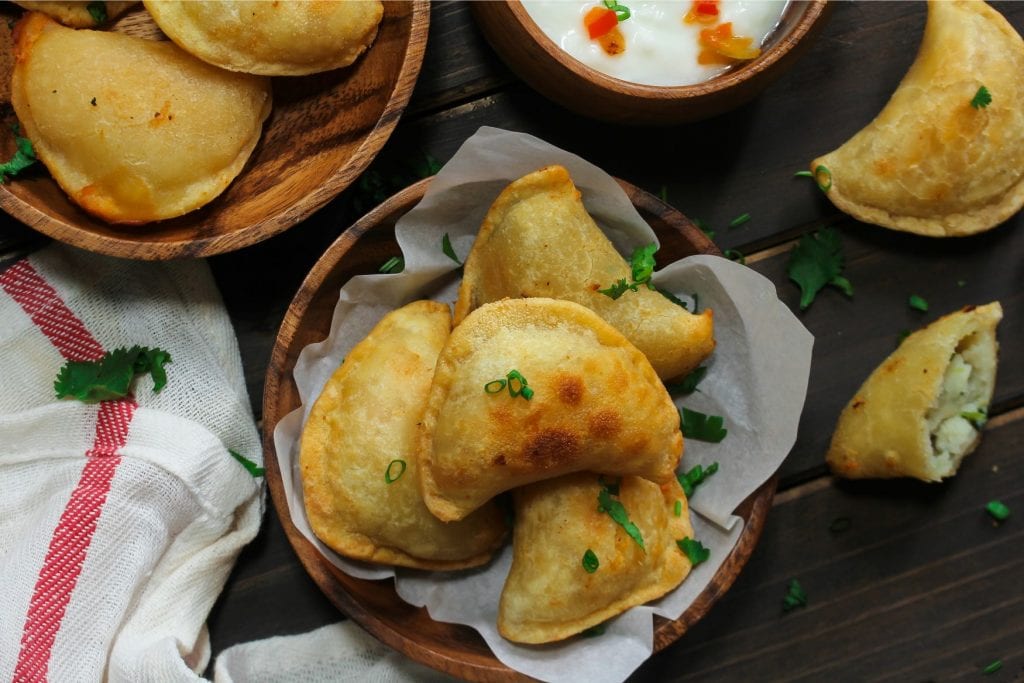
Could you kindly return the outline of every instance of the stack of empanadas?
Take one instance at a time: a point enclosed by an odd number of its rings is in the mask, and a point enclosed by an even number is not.
[[[501,598],[498,629],[508,639],[528,644],[561,640],[675,588],[689,572],[690,562],[676,542],[692,535],[686,498],[674,475],[684,448],[679,415],[644,347],[658,353],[667,377],[701,362],[713,347],[710,312],[695,317],[657,293],[639,287],[607,305],[594,296],[594,281],[628,276],[630,268],[587,215],[565,169],[553,166],[515,181],[494,203],[468,260],[453,331],[445,305],[418,301],[388,315],[347,357],[314,405],[302,436],[300,458],[307,513],[316,535],[341,554],[358,559],[432,569],[460,568],[486,562],[507,530],[495,502],[503,492],[513,491],[515,518],[513,564]],[[568,258],[559,267],[531,269],[518,255],[544,244],[543,238],[568,253],[588,253],[588,271],[574,273]]]

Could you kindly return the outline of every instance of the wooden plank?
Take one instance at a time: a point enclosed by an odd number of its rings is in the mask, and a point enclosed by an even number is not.
[[[730,592],[701,623],[641,669],[636,681],[719,680],[946,680],[978,676],[982,667],[1001,658],[1006,681],[1024,672],[1024,583],[1020,579],[1024,558],[1020,551],[1024,535],[1019,513],[1024,510],[1024,461],[1018,456],[1024,443],[1024,414],[993,429],[956,477],[938,486],[912,481],[834,481],[829,479],[775,505],[752,559]],[[798,579],[808,594],[808,606],[785,614],[780,606],[790,579]],[[1002,499],[1012,510],[1010,520],[997,525],[982,509],[991,499]],[[847,532],[830,532],[830,523],[839,518],[851,520]]]

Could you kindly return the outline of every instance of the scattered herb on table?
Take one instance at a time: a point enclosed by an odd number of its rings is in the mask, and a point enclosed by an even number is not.
[[[34,164],[37,160],[31,141],[27,138],[19,135],[17,126],[14,127],[15,135],[16,151],[10,160],[0,164],[0,183],[5,182],[7,179],[16,175],[26,168]]]
[[[844,267],[844,259],[840,234],[835,228],[825,228],[815,233],[803,235],[791,254],[786,273],[801,289],[800,309],[804,310],[812,303],[819,291],[827,285],[835,286],[852,298],[853,288],[850,282],[841,275]]]
[[[639,529],[630,519],[627,511],[620,501],[612,497],[614,495],[608,486],[603,486],[600,490],[598,496],[598,511],[607,513],[616,523],[620,525],[633,540],[646,552],[642,535]]]
[[[714,230],[708,228],[704,221],[695,217],[694,219],[691,219],[692,223],[706,235],[710,239],[714,239],[715,235],[716,234]]]
[[[723,252],[723,256],[728,259],[736,262],[742,265],[746,263],[744,254],[738,250],[734,249],[727,249]]]
[[[404,258],[395,256],[390,258],[379,267],[378,272],[384,274],[392,274],[400,272],[404,270]]]
[[[748,222],[751,218],[750,213],[743,213],[732,220],[729,224],[729,228],[735,228],[740,226]]]
[[[794,173],[793,177],[809,177],[807,178],[813,177],[812,171],[807,170],[803,170]]]
[[[134,346],[129,349],[121,348],[105,353],[98,361],[67,361],[58,372],[54,385],[57,398],[71,397],[86,403],[92,403],[121,398],[128,395],[131,382],[136,374],[151,374],[154,392],[158,392],[166,385],[167,379],[164,365],[172,361],[167,351],[156,348]]]
[[[983,668],[982,671],[983,674],[988,675],[998,672],[1002,668],[1002,664],[1001,660],[995,660]]]
[[[685,437],[713,443],[720,443],[725,437],[728,431],[724,427],[724,417],[715,415],[709,415],[683,407],[680,411],[681,419],[681,429]]]
[[[588,573],[592,573],[596,572],[600,565],[599,560],[593,550],[588,548],[582,557],[581,562],[583,569]]]
[[[908,304],[910,308],[923,312],[927,312],[929,308],[928,302],[922,297],[913,293],[908,299]]]
[[[829,526],[829,531],[834,534],[839,534],[848,531],[852,526],[852,520],[848,517],[838,517],[831,522]]]
[[[991,93],[989,91],[984,85],[981,85],[973,97],[970,102],[970,106],[975,109],[986,108],[991,103],[992,99]]]
[[[685,473],[677,474],[677,478],[688,499],[692,497],[696,488],[708,478],[716,473],[719,468],[718,462],[714,462],[705,469],[699,464],[695,466]]]
[[[385,483],[390,484],[398,480],[406,472],[407,464],[404,460],[396,459],[390,462],[387,467],[384,474]]]
[[[106,3],[102,1],[92,1],[85,7],[96,25],[101,24],[107,21],[108,17],[106,6]]]
[[[677,383],[666,385],[666,390],[673,396],[687,395],[696,391],[699,384],[704,378],[707,372],[706,366],[699,366]]]
[[[985,507],[988,514],[995,520],[999,522],[1005,521],[1010,515],[1010,510],[1007,505],[998,500],[994,500],[987,503]]]
[[[677,545],[690,561],[692,566],[695,567],[708,559],[710,555],[710,550],[703,546],[701,542],[695,539],[686,538],[677,541]]]
[[[237,452],[231,449],[228,449],[229,454],[237,460],[249,473],[252,477],[256,478],[265,476],[265,468],[259,466],[253,461],[249,459]]]
[[[801,585],[796,579],[792,579],[788,586],[787,592],[783,600],[783,611],[788,612],[799,607],[805,607],[807,604],[807,595]]]

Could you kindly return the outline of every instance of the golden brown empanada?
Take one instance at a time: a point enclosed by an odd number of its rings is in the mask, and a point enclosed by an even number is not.
[[[226,69],[271,76],[290,76],[310,74],[350,65],[374,40],[383,15],[383,4],[375,0],[311,0],[279,2],[219,0],[145,0],[145,5],[161,29],[178,45],[200,59]]]
[[[455,312],[456,324],[479,305],[509,297],[547,297],[572,301],[595,311],[641,350],[662,379],[670,379],[692,371],[714,348],[712,311],[694,315],[644,285],[615,299],[600,293],[622,279],[632,280],[631,268],[588,214],[566,168],[551,165],[516,180],[501,193],[489,210],[466,261]]]
[[[300,462],[306,511],[314,533],[326,544],[344,556],[367,561],[436,570],[465,568],[485,563],[500,544],[506,531],[503,515],[493,503],[457,523],[442,523],[427,510],[420,495],[417,459],[417,426],[426,402],[436,358],[449,334],[452,320],[447,306],[431,301],[417,301],[386,315],[363,341],[354,348],[328,382],[311,411],[301,439]]]
[[[662,483],[672,478],[683,448],[678,412],[647,359],[617,331],[590,310],[571,302],[537,298],[507,300],[481,306],[456,327],[440,355],[423,421],[420,469],[424,500],[432,512],[444,521],[460,519],[499,493],[521,485],[577,471],[592,470],[613,475],[637,475]],[[514,395],[522,382],[507,379],[513,370],[525,379],[527,395]]]
[[[109,0],[105,2],[98,2],[90,0],[74,0],[66,1],[44,0],[40,1],[26,0],[16,0],[15,4],[29,10],[38,11],[47,14],[66,26],[77,28],[90,28],[115,19],[137,2],[131,1]]]
[[[996,302],[978,307],[971,306],[943,317],[911,335],[872,373],[841,414],[826,459],[835,475],[852,478],[884,478],[910,476],[926,481],[938,481],[955,473],[962,459],[975,449],[980,439],[980,426],[984,421],[994,388],[998,353],[995,329],[1003,314],[1000,304]]]
[[[810,163],[823,188],[832,183],[826,194],[838,208],[859,220],[898,230],[939,237],[968,235],[992,228],[1016,213],[1024,203],[1024,41],[1000,14],[980,0],[930,0],[926,27],[917,58],[881,113],[842,147]],[[977,98],[983,86],[992,100],[986,107]]]
[[[691,563],[676,542],[693,536],[686,499],[676,479],[660,486],[639,477],[624,477],[618,485],[618,499],[643,537],[643,548],[607,513],[599,510],[599,493],[605,485],[595,473],[582,472],[534,484],[515,491],[515,516],[512,565],[501,596],[498,619],[499,632],[509,640],[522,643],[545,643],[565,639],[631,608],[664,595],[680,584],[690,571]],[[592,574],[583,567],[583,557],[590,549],[599,564]]]
[[[220,194],[239,173],[259,139],[263,123],[272,106],[269,79],[223,71],[190,56],[171,43],[150,41],[115,33],[65,28],[41,13],[27,13],[15,27],[15,63],[12,82],[12,103],[27,136],[57,183],[84,209],[110,222],[132,224],[175,217],[202,206]]]

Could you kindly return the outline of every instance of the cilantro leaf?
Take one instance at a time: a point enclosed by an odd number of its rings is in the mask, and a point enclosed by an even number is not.
[[[642,535],[638,528],[629,518],[628,513],[620,501],[614,499],[608,488],[604,487],[599,491],[598,498],[598,510],[606,513],[625,530],[628,535],[646,552]]]
[[[459,259],[455,253],[450,240],[449,233],[444,233],[442,240],[442,249],[443,253],[459,265],[462,266],[463,264]]]
[[[108,17],[106,7],[106,3],[102,1],[92,1],[94,2],[89,2],[86,8],[96,25],[101,24],[107,21]]]
[[[680,382],[666,385],[667,391],[673,396],[684,395],[689,394],[694,392],[707,373],[707,366],[699,366],[683,378]]]
[[[710,550],[703,546],[701,542],[695,539],[686,538],[677,541],[677,545],[690,561],[692,566],[695,567],[708,559],[710,555]]]
[[[120,348],[106,353],[97,361],[67,361],[60,369],[54,383],[56,398],[71,397],[86,403],[92,403],[120,398],[129,394],[131,382],[135,375],[149,373],[154,382],[154,392],[158,392],[166,385],[167,377],[163,366],[172,360],[166,351],[156,348],[135,346],[128,349]]]
[[[21,171],[35,163],[37,159],[31,141],[27,138],[20,136],[15,130],[15,140],[17,149],[10,160],[0,164],[0,182],[5,182],[7,178],[15,176]]]
[[[807,596],[805,591],[797,580],[791,580],[787,589],[787,593],[783,600],[783,611],[788,612],[799,607],[805,607],[807,604]]]
[[[841,275],[844,265],[844,260],[840,235],[834,228],[826,228],[816,233],[803,235],[793,251],[787,268],[787,274],[801,289],[800,309],[804,310],[812,303],[817,293],[827,285],[836,286],[848,296],[853,296],[853,288],[849,281]]]
[[[605,289],[599,289],[598,292],[615,300],[621,297],[627,290],[638,291],[638,285],[635,283],[631,284],[627,282],[625,278],[621,278],[618,282]]]
[[[637,247],[633,252],[631,258],[631,267],[633,282],[639,284],[648,283],[651,278],[656,264],[654,256],[658,249],[658,245],[652,243],[642,247]]]
[[[720,443],[725,437],[728,431],[724,427],[724,418],[716,415],[707,415],[698,411],[691,410],[684,407],[680,410],[681,420],[681,427],[684,437],[714,443]]]
[[[667,299],[673,303],[683,308],[688,310],[688,306],[687,303],[681,300],[669,291],[662,288],[656,288],[656,291],[663,295]]]
[[[986,107],[991,103],[992,99],[991,93],[989,91],[984,85],[981,85],[970,102],[970,107],[977,109]]]
[[[229,454],[242,464],[245,469],[255,478],[265,476],[265,468],[259,466],[254,462],[248,459],[232,449],[228,449]]]
[[[677,478],[688,499],[692,497],[696,488],[708,478],[717,472],[719,468],[718,462],[714,462],[705,469],[699,464],[695,466],[685,473],[677,474]]]

